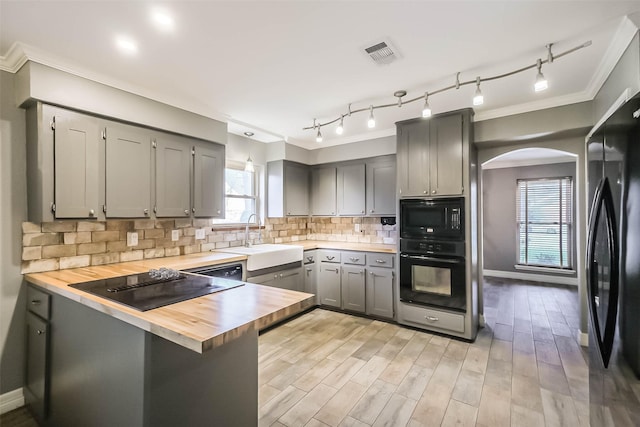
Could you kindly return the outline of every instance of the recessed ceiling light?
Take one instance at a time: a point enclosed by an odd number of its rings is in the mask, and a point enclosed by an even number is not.
[[[135,42],[131,39],[125,36],[116,36],[116,44],[119,49],[123,52],[127,54],[135,54],[137,51],[137,46]]]
[[[152,10],[151,15],[152,20],[157,27],[161,30],[170,31],[174,29],[174,20],[166,10],[160,8],[156,8]]]
[[[244,135],[248,137],[250,137],[254,136],[254,133],[249,131],[245,132],[244,131]]]

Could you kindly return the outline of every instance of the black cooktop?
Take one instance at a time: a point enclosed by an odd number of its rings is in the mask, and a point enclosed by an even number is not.
[[[179,272],[163,277],[151,272],[98,280],[69,285],[69,286],[130,307],[141,311],[145,311],[221,291],[244,285],[243,282],[194,274]]]

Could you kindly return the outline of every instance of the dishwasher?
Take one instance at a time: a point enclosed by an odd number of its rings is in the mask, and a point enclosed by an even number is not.
[[[234,264],[217,265],[198,267],[189,269],[181,270],[189,273],[194,273],[212,277],[223,278],[231,280],[242,281],[243,277],[243,269],[242,264],[238,263]]]

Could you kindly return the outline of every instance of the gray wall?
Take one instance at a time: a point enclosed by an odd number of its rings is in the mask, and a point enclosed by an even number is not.
[[[26,188],[26,147],[25,110],[17,108],[14,102],[14,85],[15,75],[0,70],[0,146],[0,326],[0,395],[23,386],[24,320],[24,290],[20,273],[22,238],[21,222],[26,221],[27,213]]]
[[[483,181],[484,255],[484,270],[512,271],[518,271],[513,267],[517,262],[516,203],[516,183],[517,179],[571,176],[575,182],[576,162],[533,166],[487,169],[483,171]],[[577,255],[574,233],[573,253],[574,269]],[[575,208],[574,210],[574,225],[575,221]],[[574,207],[576,206],[574,196]]]

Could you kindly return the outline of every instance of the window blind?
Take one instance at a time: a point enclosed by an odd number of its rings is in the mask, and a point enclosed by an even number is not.
[[[571,253],[571,244],[573,240],[573,229],[572,225],[573,185],[571,177],[559,178],[517,180],[516,211],[516,216],[518,240],[518,263],[525,265],[565,268],[572,268]]]

